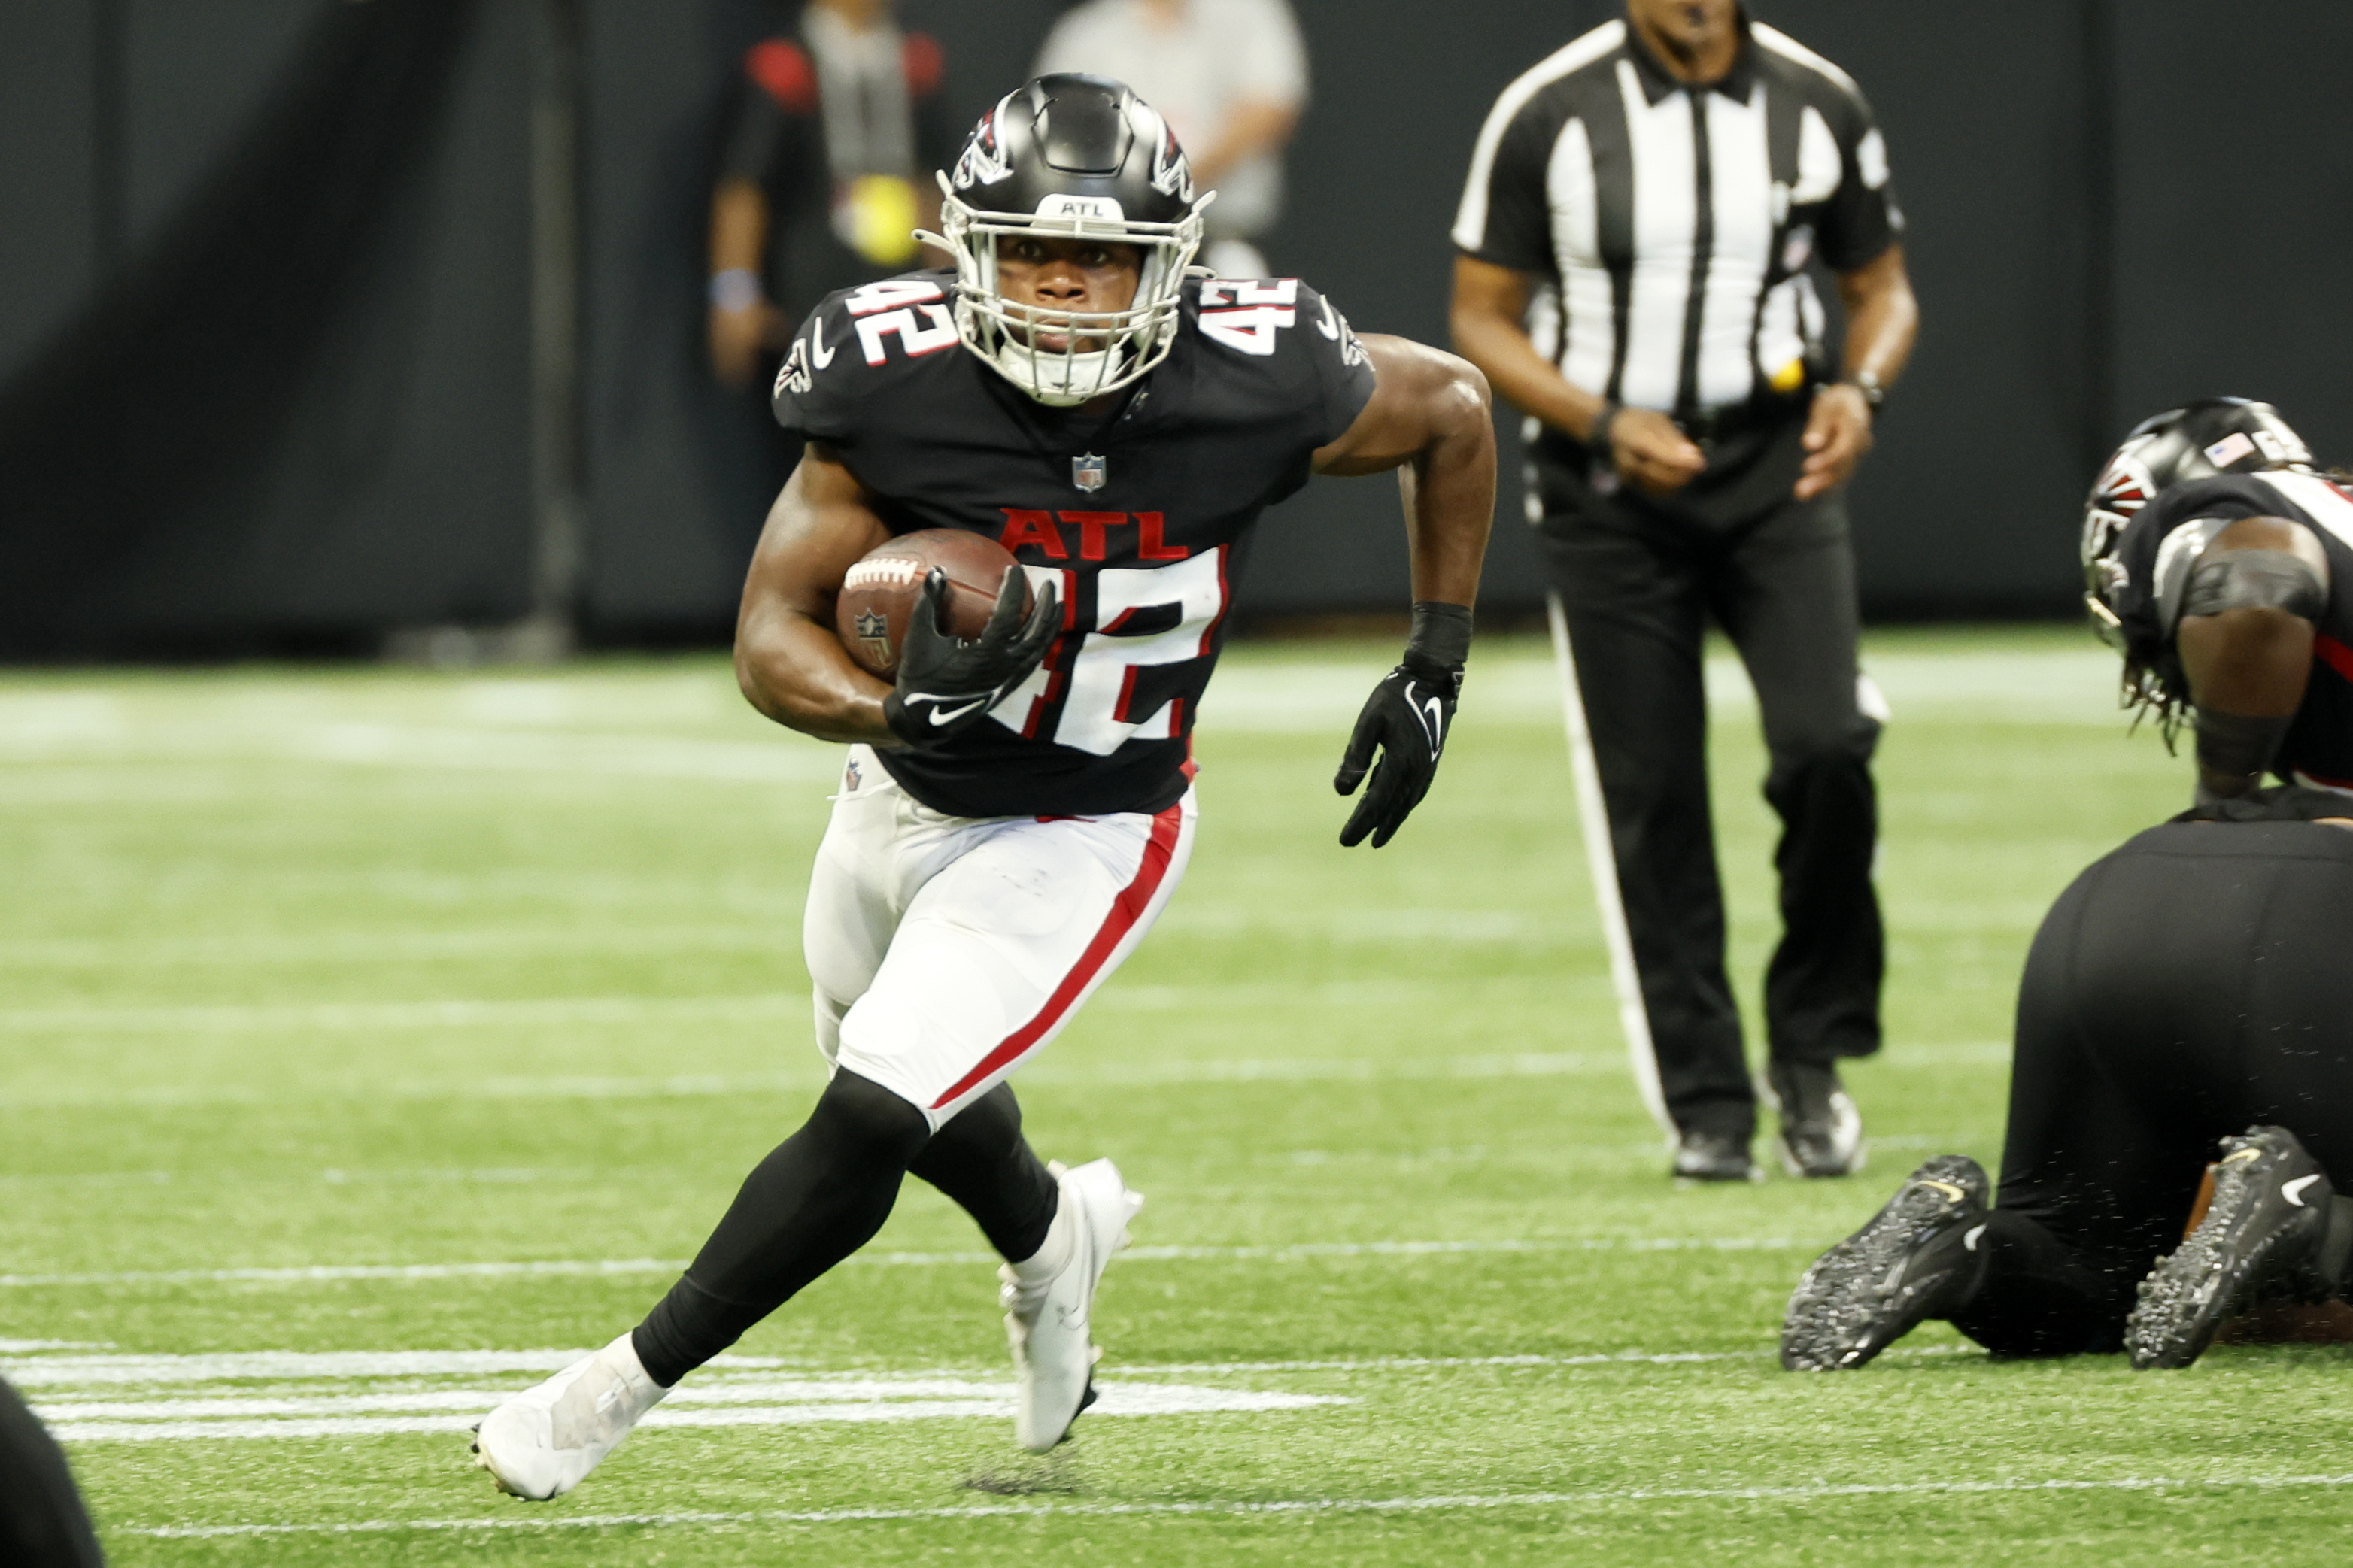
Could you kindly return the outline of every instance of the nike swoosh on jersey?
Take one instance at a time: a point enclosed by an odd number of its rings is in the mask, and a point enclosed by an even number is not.
[[[829,365],[838,351],[827,349],[822,341],[822,327],[821,319],[813,318],[810,323],[810,336],[812,359],[816,368],[822,369]]]
[[[928,716],[928,722],[935,727],[951,722],[976,710],[986,708],[990,700],[990,695],[985,695],[970,700],[953,709],[941,707],[933,709]],[[911,702],[944,702],[953,700],[916,692],[905,700]]]
[[[1316,324],[1318,331],[1329,340],[1335,342],[1339,340],[1341,333],[1335,310],[1328,297],[1321,300],[1321,319]]]

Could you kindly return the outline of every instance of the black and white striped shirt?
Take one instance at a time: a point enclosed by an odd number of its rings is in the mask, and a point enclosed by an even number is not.
[[[1748,24],[1736,67],[1719,82],[1695,89],[1672,77],[1621,19],[1588,32],[1520,77],[1500,97],[1481,132],[1452,237],[1472,258],[1541,277],[1528,322],[1532,337],[1574,385],[1628,405],[1693,416],[1747,404],[1766,387],[1792,396],[1823,374],[1821,306],[1805,270],[1814,257],[1838,273],[1860,268],[1880,256],[1901,234],[1883,141],[1855,83],[1834,65],[1764,24]]]

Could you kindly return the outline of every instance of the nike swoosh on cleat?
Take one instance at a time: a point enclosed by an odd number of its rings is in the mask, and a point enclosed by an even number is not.
[[[1989,1227],[1988,1224],[1979,1224],[1966,1232],[1963,1238],[1965,1249],[1974,1253],[1978,1249],[1979,1240]]]
[[[2303,1195],[2304,1192],[2319,1180],[2320,1176],[2316,1173],[2298,1178],[2282,1184],[2280,1193],[2291,1205],[2301,1207],[2306,1206]]]
[[[811,356],[815,366],[819,369],[828,366],[838,351],[827,349],[822,341],[822,328],[821,320],[812,319],[810,325]]]

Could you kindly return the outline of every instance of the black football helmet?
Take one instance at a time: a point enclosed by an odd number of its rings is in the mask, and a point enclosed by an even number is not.
[[[944,236],[932,237],[955,257],[958,273],[955,316],[964,344],[1031,397],[1053,406],[1076,405],[1139,380],[1166,357],[1177,331],[1182,286],[1201,237],[1201,214],[1210,195],[1196,196],[1187,159],[1165,120],[1123,83],[1103,77],[1061,73],[1037,79],[1000,100],[971,132],[952,173],[942,174]],[[1007,300],[997,287],[997,246],[1007,236],[1098,238],[1139,248],[1143,260],[1137,290],[1129,310],[1101,313],[1052,312]],[[1063,339],[1060,351],[1039,346],[1046,335]]]
[[[2284,468],[2310,470],[2313,460],[2306,443],[2270,404],[2241,398],[2203,399],[2156,415],[2135,427],[2106,462],[2085,500],[2080,544],[2087,608],[2102,638],[2125,652],[2124,638],[2111,603],[2123,582],[2123,565],[2113,558],[2116,546],[2130,519],[2162,489],[2175,484],[2217,475]]]

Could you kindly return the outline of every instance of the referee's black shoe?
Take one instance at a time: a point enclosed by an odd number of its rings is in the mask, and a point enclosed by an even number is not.
[[[1846,1176],[1861,1170],[1866,1154],[1860,1114],[1833,1068],[1790,1062],[1771,1064],[1764,1077],[1764,1095],[1779,1117],[1778,1145],[1783,1167],[1793,1176],[1818,1178]]]
[[[1870,1222],[1820,1257],[1803,1275],[1788,1304],[1781,1338],[1781,1363],[1789,1370],[1822,1371],[1861,1368],[1926,1318],[1949,1316],[1965,1305],[1983,1276],[1986,1254],[1978,1247],[1988,1223],[1989,1179],[1980,1165],[1966,1156],[1945,1154],[1922,1164]]]
[[[2138,1288],[2138,1302],[2126,1321],[2126,1344],[2136,1370],[2184,1368],[2197,1361],[2225,1321],[2251,1307],[2273,1300],[2324,1301],[2335,1289],[2320,1263],[2327,1236],[2333,1187],[2324,1170],[2292,1132],[2277,1126],[2257,1125],[2242,1135],[2222,1139],[2211,1200],[2201,1220],[2176,1251],[2162,1259]]]
[[[1682,1131],[1673,1158],[1672,1175],[1679,1180],[1715,1183],[1762,1181],[1763,1175],[1751,1158],[1748,1140],[1744,1136],[1695,1128]]]

